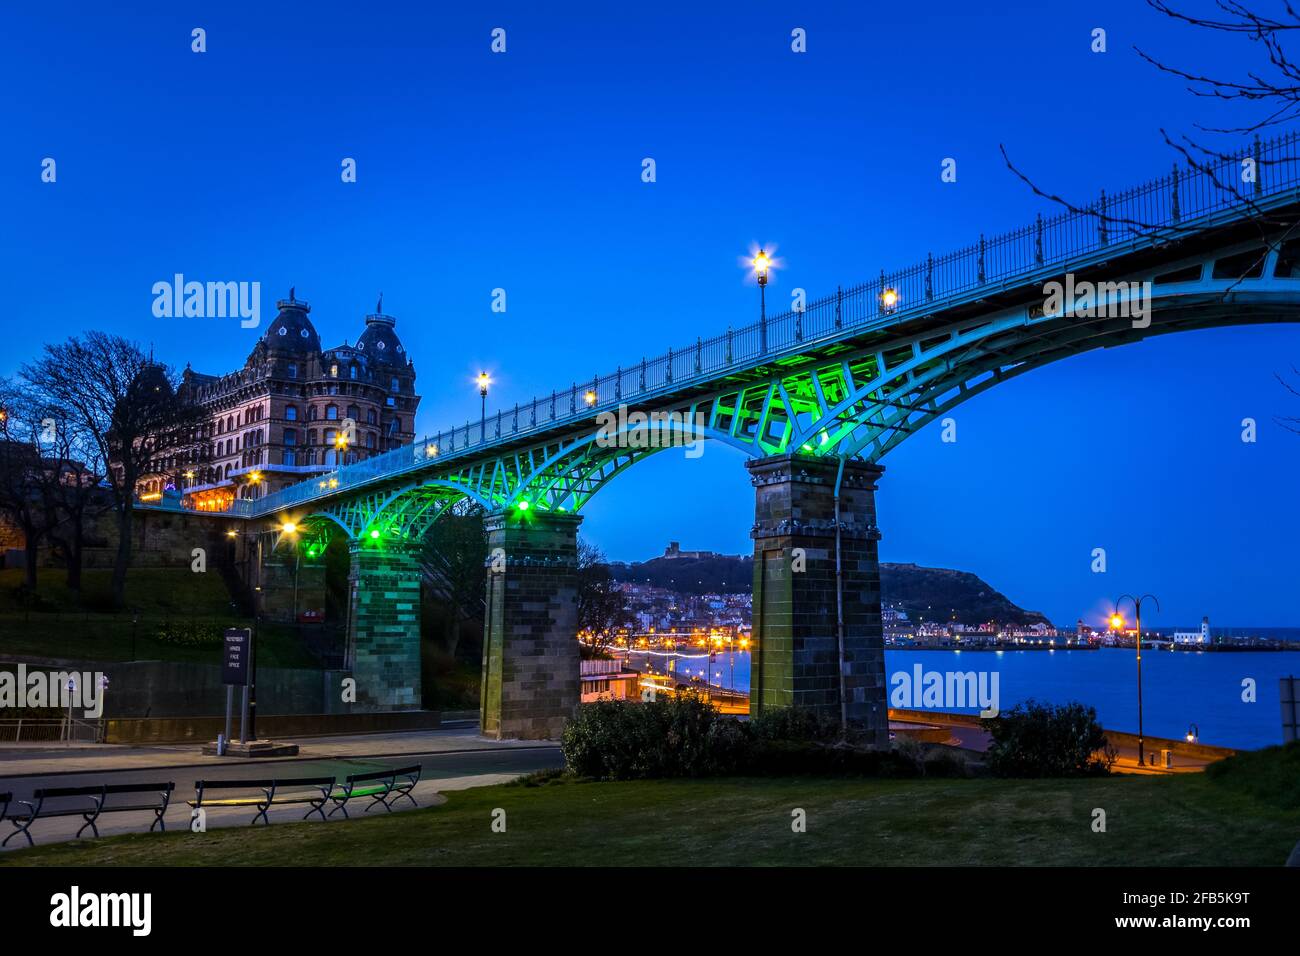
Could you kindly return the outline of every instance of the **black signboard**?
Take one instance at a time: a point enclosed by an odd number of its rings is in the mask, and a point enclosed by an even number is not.
[[[250,628],[239,629],[231,628],[224,631],[224,649],[222,675],[223,683],[229,685],[246,686],[249,682],[249,668],[252,638]]]

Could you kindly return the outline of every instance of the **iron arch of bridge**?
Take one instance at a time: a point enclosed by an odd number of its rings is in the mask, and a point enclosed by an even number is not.
[[[920,332],[764,370],[750,378],[655,409],[631,407],[626,418],[610,420],[608,411],[569,433],[528,446],[451,459],[441,469],[436,462],[396,483],[320,501],[301,521],[332,523],[352,540],[376,528],[386,534],[417,538],[460,501],[473,501],[489,511],[501,511],[524,501],[541,512],[577,513],[612,480],[649,455],[699,440],[722,442],[755,459],[791,452],[876,462],[925,425],[999,383],[1063,358],[1173,332],[1245,324],[1300,321],[1300,278],[1277,274],[1278,244],[1254,241],[1107,280],[1110,292],[1092,303],[1099,315],[1066,308],[1050,313],[1036,303],[1007,308]],[[1215,264],[1253,249],[1268,249],[1246,278],[1217,276]],[[1132,314],[1134,291],[1151,282],[1146,325],[1136,324]],[[638,448],[638,435],[649,444]]]

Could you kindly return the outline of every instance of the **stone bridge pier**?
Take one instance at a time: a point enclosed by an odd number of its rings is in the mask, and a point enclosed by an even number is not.
[[[882,468],[878,465],[846,461],[840,485],[839,520],[840,573],[837,582],[835,489],[839,460],[783,454],[747,462],[755,492],[753,620],[755,647],[751,664],[751,717],[771,708],[794,706],[816,710],[839,721],[843,693],[847,718],[876,746],[888,746],[887,686],[885,674],[877,527],[874,494]],[[840,626],[843,630],[843,657],[840,650]]]
[[[580,700],[579,649],[577,639],[577,529],[582,519],[575,515],[511,509],[487,517],[488,550],[481,711],[481,733],[499,739],[558,739]]]
[[[354,711],[387,711],[416,710],[421,708],[421,649],[420,645],[421,547],[418,543],[362,538],[349,542],[351,561],[348,582],[349,597],[347,659],[357,686]]]

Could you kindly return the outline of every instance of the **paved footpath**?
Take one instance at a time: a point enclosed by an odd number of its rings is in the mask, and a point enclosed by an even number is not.
[[[174,799],[164,819],[169,830],[188,830],[191,812],[184,802],[193,797],[195,779],[333,776],[421,764],[421,781],[413,793],[422,807],[444,801],[439,793],[507,782],[527,773],[562,766],[558,743],[543,741],[496,741],[478,736],[475,721],[464,726],[385,734],[289,738],[301,748],[298,757],[262,759],[218,758],[201,754],[199,744],[128,747],[108,745],[65,748],[54,745],[31,747],[0,746],[0,791],[12,791],[15,799],[28,799],[36,788],[59,786],[78,786],[101,782],[124,783],[175,781]],[[76,817],[37,821],[31,828],[38,845],[71,840],[83,821]],[[146,831],[153,818],[152,812],[106,814],[97,822],[101,835]],[[232,810],[208,810],[207,828],[247,826],[255,811],[247,808]],[[269,811],[272,823],[300,820],[307,808],[295,805]],[[353,817],[360,815],[368,799],[348,805]],[[19,835],[4,848],[6,852],[27,846]],[[0,840],[14,832],[11,823],[0,824]],[[412,807],[403,799],[394,811]],[[337,812],[329,823],[343,819]]]

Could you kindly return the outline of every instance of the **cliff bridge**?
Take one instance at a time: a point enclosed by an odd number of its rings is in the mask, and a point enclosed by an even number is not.
[[[584,506],[616,477],[664,447],[700,440],[726,443],[745,453],[756,496],[752,710],[791,705],[821,708],[865,727],[882,744],[888,737],[875,498],[883,456],[912,434],[988,388],[1059,359],[1173,332],[1300,319],[1300,172],[1295,135],[1288,134],[1208,171],[1180,170],[1015,230],[833,292],[798,309],[725,330],[556,391],[255,500],[237,501],[229,514],[268,539],[268,553],[291,551],[311,566],[324,539],[343,535],[351,552],[348,646],[361,708],[419,708],[419,544],[426,531],[460,501],[474,501],[488,511],[489,548],[481,718],[484,733],[506,737],[555,737],[576,705],[579,685],[574,600],[576,533]],[[806,557],[806,571],[790,570],[796,548]]]

